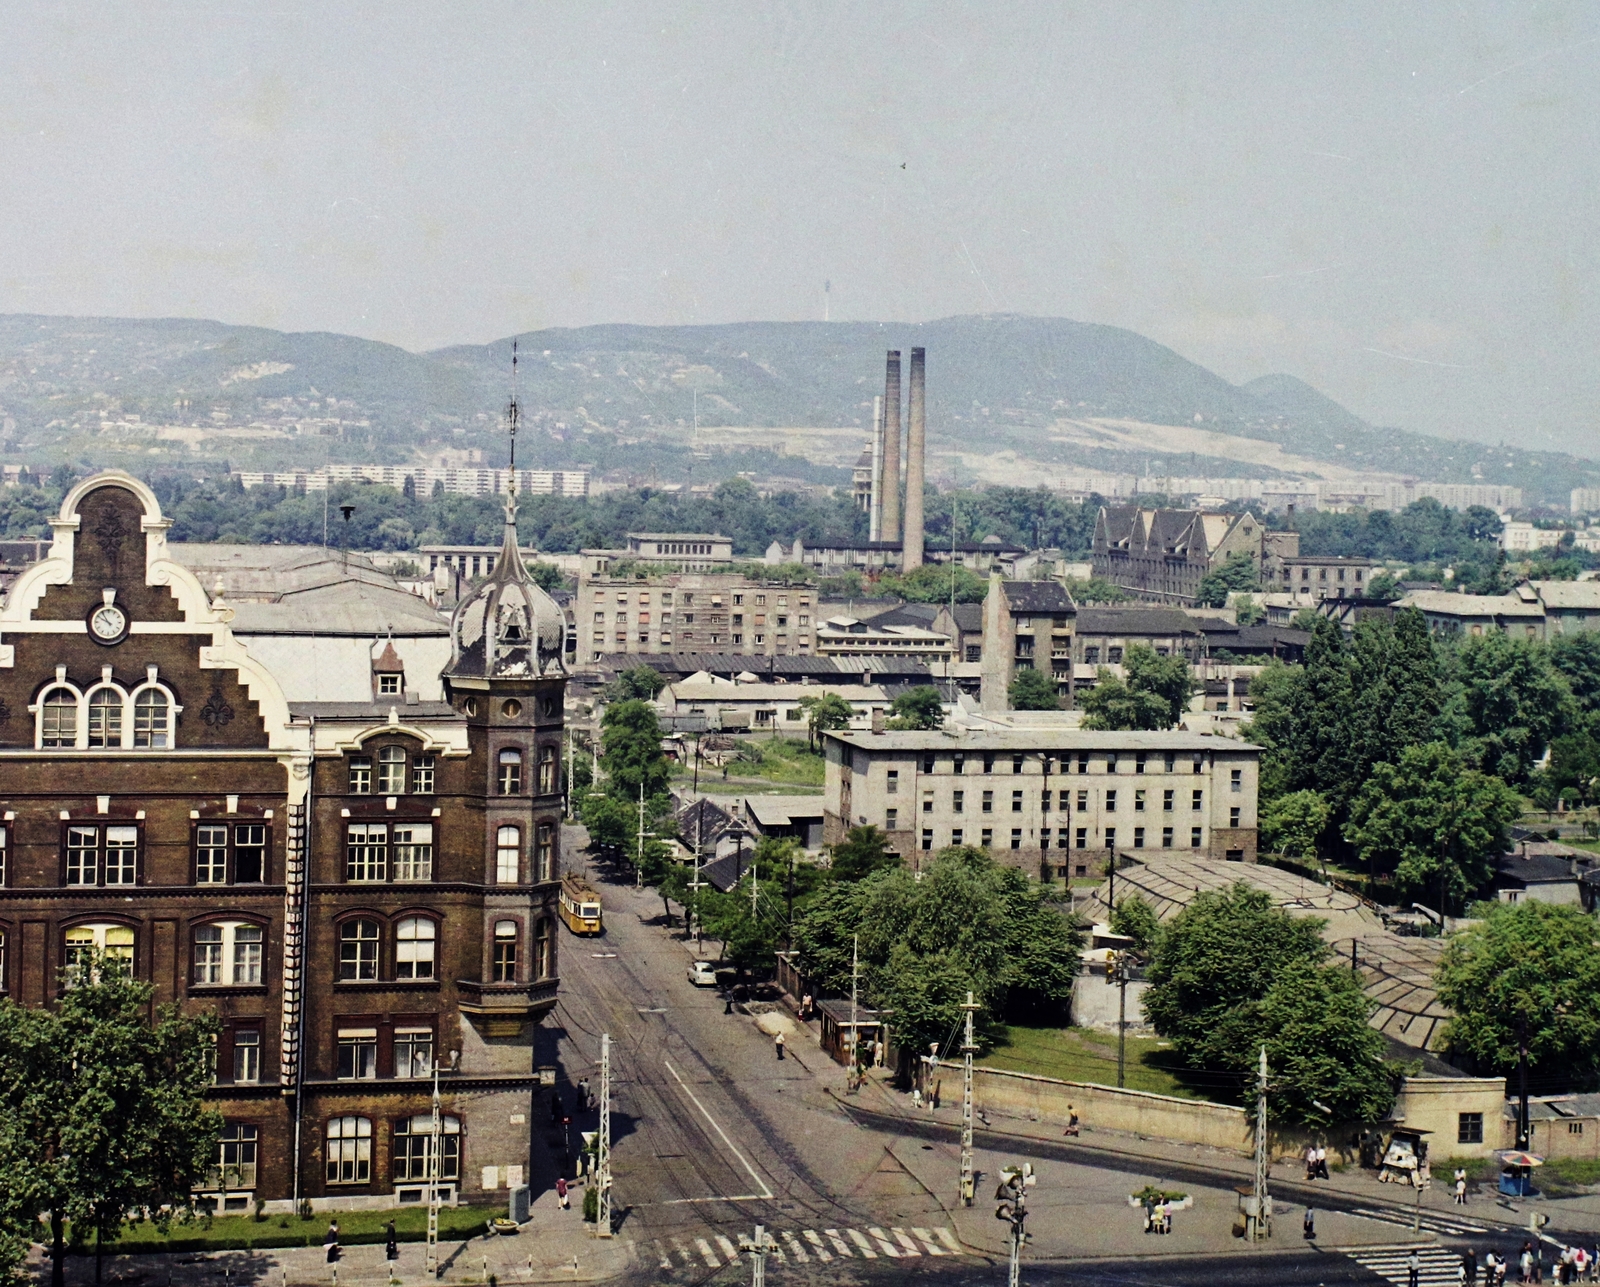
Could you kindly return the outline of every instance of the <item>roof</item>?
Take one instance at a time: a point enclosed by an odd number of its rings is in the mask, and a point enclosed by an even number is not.
[[[1459,617],[1482,617],[1505,616],[1534,619],[1543,617],[1544,610],[1541,604],[1524,602],[1518,595],[1482,596],[1451,592],[1422,590],[1409,593],[1399,600],[1395,607],[1414,607],[1426,613]]]
[[[742,875],[743,863],[743,854],[739,850],[703,864],[700,869],[701,879],[710,884],[721,893],[726,893],[737,885]]]
[[[216,583],[220,580],[226,598],[235,605],[246,600],[278,601],[286,594],[317,587],[359,581],[399,589],[394,579],[359,552],[334,550],[312,545],[260,545],[172,542],[168,546],[169,555],[196,575],[208,592],[214,595]]]
[[[925,675],[929,673],[926,659],[912,657],[878,656],[825,656],[807,655],[773,656],[750,654],[677,652],[637,654],[602,654],[597,666],[621,670],[643,665],[661,672],[679,672],[686,677],[697,672],[730,676],[745,673],[788,677],[792,684],[804,677],[827,679],[837,676],[858,677],[864,673],[903,675]]]
[[[1528,1113],[1530,1120],[1553,1120],[1600,1117],[1600,1094],[1590,1093],[1579,1093],[1566,1095],[1529,1098]],[[1518,1105],[1515,1100],[1508,1100],[1505,1106],[1506,1115],[1513,1118]]]
[[[285,592],[277,602],[249,602],[234,604],[232,629],[235,634],[348,635],[372,638],[390,634],[398,636],[449,636],[449,624],[424,600],[394,585],[350,580]]]
[[[361,702],[309,701],[289,702],[291,716],[304,718],[313,716],[321,721],[372,723],[388,721],[391,710],[395,711],[401,723],[442,720],[462,721],[465,717],[447,702],[431,702],[402,703],[391,700]]]
[[[1003,583],[1006,599],[1014,613],[1070,614],[1077,612],[1077,606],[1064,585],[1054,581],[1008,581]]]
[[[731,701],[756,702],[797,702],[803,698],[834,694],[849,702],[882,701],[889,699],[881,686],[849,681],[842,677],[838,683],[815,683],[802,685],[790,683],[738,682],[697,671],[698,680],[693,676],[668,685],[664,692],[670,692],[678,703],[703,701],[715,703]]]
[[[953,617],[956,628],[963,633],[980,633],[983,628],[983,605],[979,603],[959,603],[954,606]],[[951,612],[947,604],[944,611]]]
[[[1141,635],[1166,637],[1200,633],[1200,625],[1195,619],[1176,609],[1140,607],[1121,608],[1109,607],[1085,607],[1077,609],[1076,632],[1079,637],[1091,635]]]
[[[761,827],[776,827],[792,825],[796,819],[821,820],[824,812],[822,796],[758,795],[744,797],[743,803],[746,813]]]
[[[707,798],[703,797],[686,805],[676,813],[679,835],[703,845],[709,842],[713,843],[733,822],[732,816]],[[696,824],[698,818],[700,834],[696,837]]]
[[[1576,883],[1578,876],[1570,852],[1540,852],[1538,845],[1528,844],[1508,853],[1499,855],[1495,860],[1496,880],[1522,885]],[[1556,849],[1565,849],[1561,845],[1552,847]]]
[[[824,999],[815,1001],[816,1008],[823,1013],[837,1026],[847,1028],[851,1027],[851,1004],[848,998],[843,999]],[[888,1011],[881,1012],[863,1003],[857,1003],[855,1026],[878,1026]]]
[[[1556,609],[1600,611],[1600,581],[1545,581],[1529,582],[1546,607]]]
[[[1052,729],[898,730],[875,733],[851,730],[829,731],[824,736],[865,750],[906,752],[953,749],[968,751],[1086,750],[1258,752],[1262,749],[1254,744],[1229,738],[1178,731],[1085,731],[1057,726]]]
[[[720,542],[729,542],[733,538],[717,533],[689,533],[627,532],[626,539],[632,540],[675,541]]]

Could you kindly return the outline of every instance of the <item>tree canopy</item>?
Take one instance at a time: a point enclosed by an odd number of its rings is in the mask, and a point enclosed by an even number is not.
[[[615,702],[630,700],[653,701],[666,686],[666,681],[655,669],[646,665],[639,665],[623,671],[605,688],[605,695],[608,701]]]
[[[1017,670],[1008,688],[1008,697],[1011,708],[1015,710],[1059,710],[1060,702],[1053,678],[1042,671],[1032,667]]]
[[[960,564],[940,564],[926,563],[904,574],[886,573],[878,582],[878,593],[922,603],[950,603],[954,593],[954,602],[966,604],[983,602],[987,592],[987,580]]]
[[[853,709],[845,699],[836,694],[802,697],[796,705],[806,714],[808,730],[808,744],[814,746],[823,732],[848,728],[853,717]]]
[[[607,707],[601,721],[603,750],[601,759],[613,793],[627,800],[637,800],[642,786],[646,798],[661,795],[666,791],[670,770],[660,748],[662,734],[654,707],[647,701],[632,699],[614,703]]]
[[[1260,838],[1267,851],[1305,860],[1316,861],[1318,857],[1318,842],[1329,821],[1331,810],[1326,800],[1316,791],[1303,790],[1282,795],[1270,801],[1260,814]]]
[[[890,708],[892,717],[888,727],[904,730],[930,730],[942,727],[944,720],[943,704],[938,689],[926,685],[911,688],[895,697]]]
[[[1179,720],[1196,685],[1186,659],[1180,656],[1162,657],[1145,644],[1132,644],[1124,652],[1124,679],[1104,667],[1099,668],[1095,687],[1080,697],[1077,704],[1085,711],[1084,728],[1105,730],[1168,729]]]
[[[1229,592],[1260,591],[1259,568],[1254,558],[1247,552],[1236,552],[1228,555],[1223,564],[1207,573],[1202,579],[1197,590],[1196,599],[1200,606],[1215,608],[1225,607]]]

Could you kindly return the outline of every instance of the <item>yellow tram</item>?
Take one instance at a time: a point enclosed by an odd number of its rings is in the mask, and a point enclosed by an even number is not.
[[[580,876],[569,874],[563,877],[559,901],[560,914],[568,929],[574,934],[587,936],[601,934],[603,927],[600,895]]]

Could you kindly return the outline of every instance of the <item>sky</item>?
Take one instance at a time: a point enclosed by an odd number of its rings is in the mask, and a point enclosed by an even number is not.
[[[1238,382],[1279,370],[1301,377],[1376,424],[1600,456],[1600,319],[1595,260],[1600,251],[1600,3],[1339,3],[796,3],[291,3],[71,5],[9,0],[0,23],[0,312],[213,318],[232,323],[355,334],[421,350],[549,326],[813,319],[916,321],[963,313],[1017,312],[1123,325]]]

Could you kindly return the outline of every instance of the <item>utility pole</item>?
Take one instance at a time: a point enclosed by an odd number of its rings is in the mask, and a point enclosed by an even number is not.
[[[432,1133],[429,1138],[426,1167],[429,1183],[429,1198],[425,1255],[425,1274],[436,1279],[440,1272],[438,1241],[440,1201],[439,1183],[441,1176],[443,1125],[439,1084],[439,1061],[435,1052],[433,1071],[432,1110]]]
[[[1255,1165],[1254,1188],[1255,1215],[1253,1236],[1255,1241],[1262,1241],[1270,1235],[1270,1198],[1267,1187],[1267,1092],[1268,1086],[1266,1049],[1264,1045],[1260,1049],[1254,1157]]]
[[[1108,960],[1107,983],[1119,986],[1118,1071],[1118,1088],[1125,1088],[1126,993],[1131,967],[1130,954],[1124,951],[1114,951]]]
[[[697,802],[696,811],[696,839],[694,859],[694,876],[690,883],[692,904],[691,914],[694,924],[694,932],[697,956],[701,945],[701,926],[698,908],[698,896],[702,883],[701,879],[702,865],[702,842],[703,802]]]
[[[564,813],[569,819],[572,815],[571,785],[573,765],[573,738],[570,730],[566,735],[566,776],[563,783]]]
[[[751,873],[752,880],[751,895],[751,905],[752,921],[756,918],[758,911],[757,901],[758,897],[758,872],[755,857],[753,853]]]
[[[858,1078],[859,1072],[857,1051],[858,1033],[858,1001],[859,935],[853,935],[852,959],[850,1026],[848,1041],[848,1058],[847,1093],[854,1093],[858,1088]]]
[[[973,992],[968,990],[966,1003],[962,1007],[965,1013],[965,1026],[963,1046],[963,1094],[960,1195],[963,1206],[973,1206],[975,1181],[973,1163],[973,1058],[976,1048],[974,1037],[974,1013],[977,1008]]]
[[[601,1034],[600,1094],[596,1168],[597,1202],[596,1233],[601,1238],[612,1238],[612,1208],[610,1154],[611,1148],[610,1097],[610,1034]]]
[[[764,1273],[768,1244],[764,1227],[758,1223],[755,1228],[755,1235],[751,1250],[752,1258],[752,1287],[764,1287],[765,1278]]]
[[[1027,1236],[1025,1230],[1027,1189],[1033,1187],[1035,1180],[1031,1163],[1023,1163],[1021,1167],[1007,1166],[1001,1170],[1001,1183],[997,1189],[996,1196],[1000,1203],[996,1210],[996,1218],[1010,1222],[1008,1287],[1020,1287],[1020,1255]]]
[[[636,889],[642,889],[642,872],[644,853],[644,785],[641,780],[639,792],[637,848],[636,859]]]

